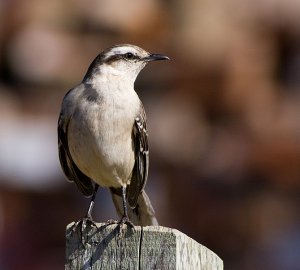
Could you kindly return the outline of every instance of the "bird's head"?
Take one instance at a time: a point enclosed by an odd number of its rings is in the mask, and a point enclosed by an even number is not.
[[[151,61],[164,60],[169,60],[169,57],[160,54],[156,54],[150,53],[137,46],[132,45],[128,44],[123,44],[111,47],[105,50],[98,55],[91,64],[85,76],[84,80],[97,79],[96,76],[109,77],[120,77],[127,80],[134,82],[136,78],[140,71],[144,68],[147,63]]]

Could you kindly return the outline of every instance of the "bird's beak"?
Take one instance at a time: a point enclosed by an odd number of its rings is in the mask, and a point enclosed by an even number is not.
[[[143,61],[148,62],[152,61],[165,60],[170,60],[170,58],[166,56],[159,54],[150,54],[146,57],[142,58]]]

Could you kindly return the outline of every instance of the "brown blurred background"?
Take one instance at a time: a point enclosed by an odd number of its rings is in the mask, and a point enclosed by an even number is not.
[[[150,143],[150,172],[147,188],[161,225],[176,228],[213,250],[224,260],[226,269],[280,269],[293,270],[300,269],[300,12],[300,0],[263,0],[257,1],[235,0],[192,0],[188,1],[126,0],[1,0],[0,5],[0,270],[64,269],[64,231],[67,224],[84,216],[89,201],[80,194],[76,187],[65,182],[58,162],[56,126],[62,98],[67,91],[81,81],[89,64],[98,53],[110,45],[121,43],[134,43],[152,52],[163,53],[171,57],[173,61],[150,64],[142,73],[136,83],[136,88],[146,108],[149,123]],[[94,215],[97,221],[104,221],[116,215],[107,190],[100,190]]]

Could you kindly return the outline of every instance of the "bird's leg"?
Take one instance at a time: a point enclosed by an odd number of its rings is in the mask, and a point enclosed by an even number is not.
[[[94,190],[89,206],[88,210],[84,218],[78,223],[81,224],[81,238],[83,245],[85,242],[84,236],[86,234],[84,233],[89,223],[94,226],[96,226],[96,224],[93,220],[92,216],[92,212],[95,201],[95,199],[99,186],[98,184],[95,184]]]
[[[122,228],[124,224],[126,224],[132,227],[133,229],[134,227],[134,225],[130,220],[128,216],[127,204],[126,193],[126,187],[124,186],[122,186],[122,194],[123,210],[123,215],[120,221],[120,227]]]
[[[117,212],[122,215],[122,218],[118,221],[112,220],[108,220],[107,223],[108,225],[113,224],[118,224],[119,232],[119,238],[123,238],[126,231],[126,227],[125,224],[126,224],[132,228],[134,228],[133,224],[130,220],[128,214],[127,204],[126,191],[126,187],[116,188],[110,188],[112,195],[116,195],[114,200],[114,196],[113,196],[114,204],[115,202],[117,208]],[[120,198],[121,196],[122,203],[120,206]],[[116,198],[117,196],[117,200],[116,202]]]
[[[89,207],[87,212],[85,216],[82,220],[78,221],[74,229],[79,227],[80,226],[81,237],[81,241],[83,245],[84,245],[86,241],[84,236],[86,235],[85,231],[87,230],[88,224],[93,225],[91,226],[97,227],[96,223],[93,221],[92,214],[93,209],[95,202],[96,195],[98,190],[99,186],[98,184],[95,184],[94,190]]]
[[[122,195],[123,209],[124,213],[123,211],[123,217],[127,218],[128,220],[128,212],[127,207],[126,192],[126,187],[122,186]]]
[[[94,192],[92,196],[88,210],[85,216],[85,219],[89,219],[89,220],[93,221],[92,214],[93,206],[94,208],[95,199],[99,186],[98,184],[95,184]]]

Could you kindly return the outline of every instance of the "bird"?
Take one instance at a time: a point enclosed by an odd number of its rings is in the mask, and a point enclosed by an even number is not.
[[[147,122],[144,107],[134,88],[135,81],[139,73],[149,62],[161,60],[169,60],[170,58],[162,54],[150,53],[137,46],[129,44],[122,44],[109,47],[96,56],[88,68],[82,82],[67,92],[63,99],[58,121],[58,148],[60,164],[67,180],[74,182],[82,193],[88,197],[92,197],[86,216],[87,219],[92,220],[92,211],[96,194],[99,186],[110,190],[114,204],[118,214],[121,218],[118,223],[145,226],[158,225],[154,210],[149,198],[144,190],[148,175],[149,165],[149,152]]]

